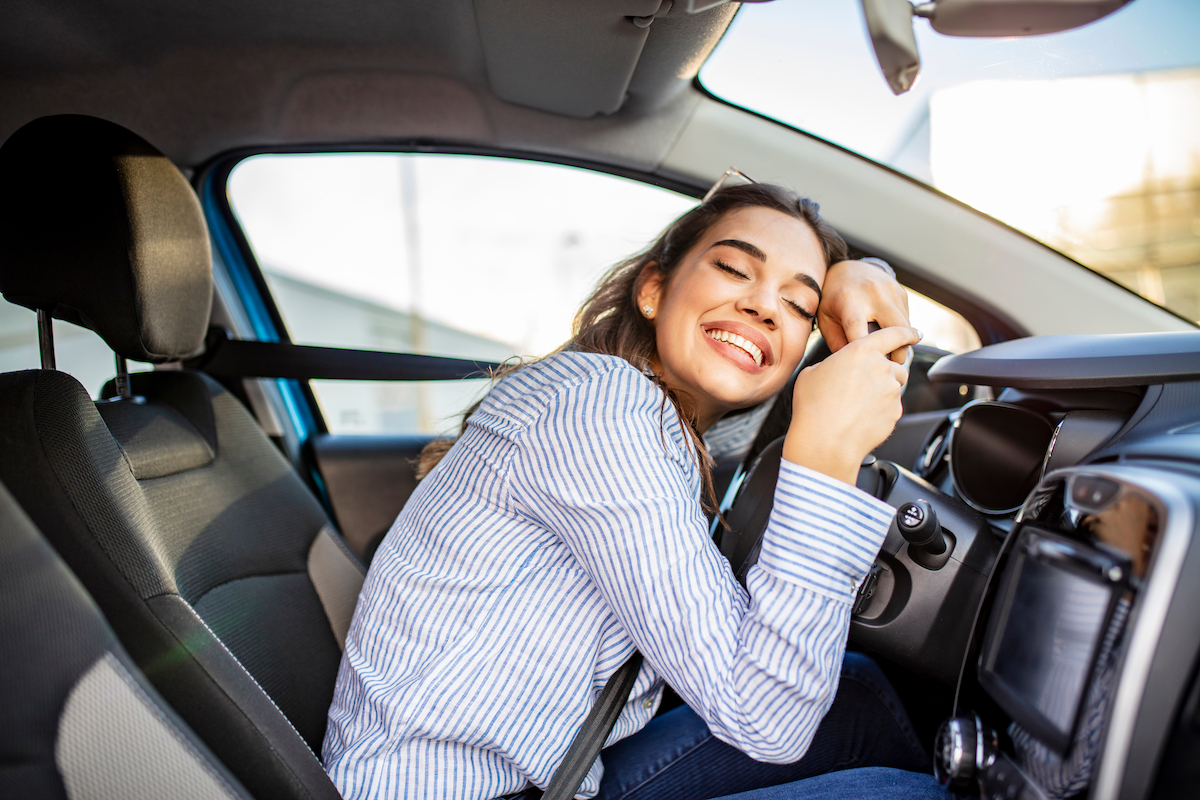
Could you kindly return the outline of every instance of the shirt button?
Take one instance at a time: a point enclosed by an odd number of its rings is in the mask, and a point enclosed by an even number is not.
[[[654,702],[653,697],[644,700],[643,705],[644,709],[648,710],[652,709]]]

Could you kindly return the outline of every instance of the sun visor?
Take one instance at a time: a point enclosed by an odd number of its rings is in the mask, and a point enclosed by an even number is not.
[[[671,10],[672,0],[576,0],[566,3],[556,0],[473,0],[491,90],[501,100],[570,117],[584,118],[617,112],[624,103],[629,84],[656,16],[664,16]]]

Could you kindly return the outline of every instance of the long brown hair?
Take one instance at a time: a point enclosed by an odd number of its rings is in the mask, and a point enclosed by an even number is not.
[[[763,207],[775,210],[805,222],[819,238],[827,267],[848,257],[847,245],[831,226],[820,217],[818,204],[777,185],[750,184],[726,187],[670,224],[648,248],[614,266],[602,279],[575,316],[572,338],[555,353],[565,350],[619,356],[649,375],[657,354],[655,327],[638,309],[637,295],[646,278],[655,273],[667,287],[686,253],[696,246],[714,224],[727,214],[743,208]],[[693,420],[686,414],[675,391],[656,377],[652,378],[669,398],[690,436],[700,466],[706,507],[713,512],[717,504],[711,475],[712,460]],[[423,448],[417,472],[421,479],[437,464],[454,443],[451,439],[438,439]],[[533,362],[519,362],[502,367],[492,376],[496,381]],[[468,418],[481,405],[479,401],[464,414],[460,432],[465,432]]]

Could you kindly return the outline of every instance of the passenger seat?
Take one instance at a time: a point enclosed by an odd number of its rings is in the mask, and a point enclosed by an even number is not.
[[[0,677],[0,701],[4,722],[0,727],[0,797],[24,800],[122,800],[130,798],[185,800],[249,800],[246,792],[156,694],[124,652],[87,593],[36,530],[5,488],[0,484]]]
[[[163,696],[255,797],[338,797],[318,760],[341,651],[364,573],[309,490],[232,393],[204,374],[178,368],[180,361],[202,350],[213,297],[209,236],[196,195],[176,167],[141,138],[108,121],[73,115],[40,118],[22,127],[0,149],[0,291],[10,301],[40,312],[44,368],[0,375],[0,478],[94,597],[128,652]],[[54,370],[50,316],[93,329],[115,352],[120,368],[128,358],[170,367],[117,380],[96,403],[73,377]]]

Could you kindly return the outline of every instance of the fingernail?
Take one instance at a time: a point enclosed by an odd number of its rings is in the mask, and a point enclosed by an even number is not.
[[[916,331],[918,337],[918,341],[919,341],[923,340],[924,336],[923,332],[918,329]]]

